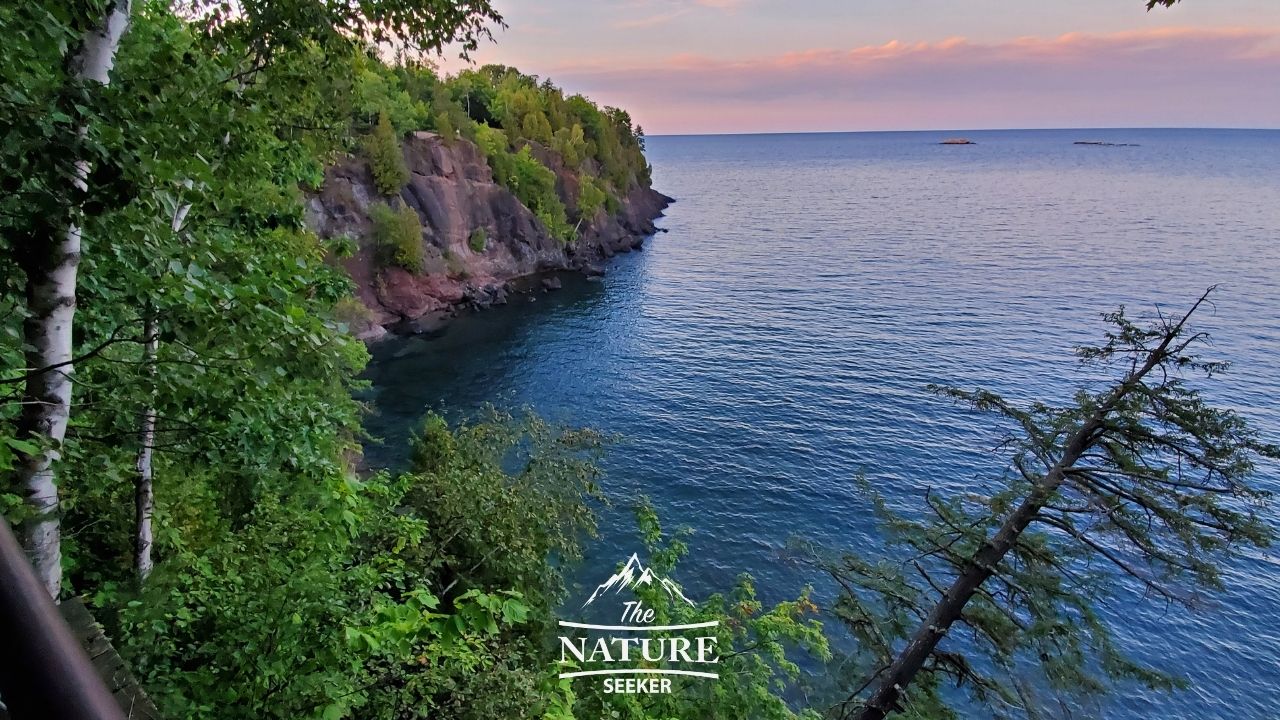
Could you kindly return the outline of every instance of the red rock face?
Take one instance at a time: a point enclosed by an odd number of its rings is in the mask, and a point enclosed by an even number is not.
[[[537,217],[506,189],[494,182],[490,167],[477,147],[462,138],[447,144],[435,133],[415,132],[402,145],[411,177],[398,199],[380,198],[365,160],[350,156],[328,169],[322,189],[307,202],[307,222],[323,239],[348,236],[359,243],[357,253],[341,261],[357,285],[357,296],[371,312],[372,322],[352,330],[368,340],[385,334],[385,326],[450,314],[457,306],[469,302],[481,306],[504,296],[510,281],[549,270],[584,269],[595,273],[598,261],[638,247],[655,229],[653,222],[672,200],[646,187],[631,187],[615,217],[602,211],[588,221],[576,243],[565,244],[550,235]],[[371,204],[398,200],[417,211],[423,227],[424,271],[417,275],[384,262],[371,236],[372,226],[368,213]],[[564,201],[577,197],[578,174],[564,167],[557,153],[536,145],[533,154],[557,173],[557,190]],[[484,252],[475,252],[468,243],[474,231],[482,230],[488,240]],[[566,201],[572,215],[576,209]]]

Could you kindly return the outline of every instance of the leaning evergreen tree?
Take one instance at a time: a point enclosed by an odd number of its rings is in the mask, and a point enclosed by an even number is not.
[[[1125,658],[1095,608],[1106,598],[1126,588],[1174,607],[1195,608],[1203,593],[1222,589],[1221,560],[1243,547],[1267,547],[1273,532],[1257,516],[1267,494],[1248,484],[1256,458],[1280,458],[1280,447],[1263,443],[1239,414],[1209,405],[1187,381],[1194,376],[1211,377],[1227,368],[1225,363],[1201,359],[1194,351],[1208,336],[1190,329],[1188,319],[1207,302],[1211,287],[1181,319],[1162,316],[1146,328],[1119,311],[1104,316],[1112,325],[1102,345],[1077,350],[1083,364],[1105,370],[1113,379],[1100,391],[1079,390],[1070,406],[1017,405],[989,391],[934,387],[934,392],[1001,415],[1017,430],[1007,439],[1014,451],[1009,471],[997,492],[950,497],[926,493],[927,517],[917,521],[893,513],[879,497],[875,500],[890,543],[903,549],[905,560],[874,562],[851,554],[823,565],[843,589],[835,610],[863,650],[849,662],[858,686],[831,713],[838,718],[953,717],[956,712],[940,689],[949,682],[967,690],[971,699],[988,704],[997,716],[1037,713],[1037,695],[1068,693],[1099,694],[1114,682],[1135,681],[1153,688],[1176,689],[1180,680]],[[1044,678],[1027,682],[1025,671],[1038,665]]]

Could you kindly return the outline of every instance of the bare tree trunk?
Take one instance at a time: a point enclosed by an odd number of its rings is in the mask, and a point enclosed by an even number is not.
[[[1023,502],[1006,518],[999,529],[969,560],[965,569],[952,583],[893,662],[882,675],[875,690],[856,714],[857,720],[881,720],[896,710],[904,692],[982,584],[994,574],[998,565],[1015,545],[1019,537],[1066,479],[1067,473],[1097,440],[1105,422],[1121,400],[1136,388],[1143,378],[1163,361],[1170,345],[1185,322],[1185,316],[1147,356],[1142,366],[1134,368],[1121,383],[1117,385],[1083,425],[1068,440],[1059,459],[1039,481]]]
[[[27,366],[35,371],[25,384],[22,410],[18,425],[19,436],[49,443],[40,452],[22,458],[14,473],[31,515],[23,526],[23,543],[41,582],[55,599],[61,586],[60,511],[53,464],[59,457],[69,418],[72,395],[73,322],[76,304],[77,271],[81,252],[81,228],[73,221],[45,247],[29,248],[23,267],[26,275],[27,318],[23,324]],[[107,84],[118,46],[129,22],[131,0],[118,0],[108,5],[98,26],[86,33],[80,50],[72,60],[72,81]],[[80,192],[86,190],[90,167],[86,160],[75,162],[72,183]]]
[[[157,415],[155,404],[148,404],[142,414],[139,431],[139,446],[136,459],[135,498],[135,531],[134,564],[139,583],[145,582],[153,568],[152,550],[154,537],[152,520],[154,512],[153,460]],[[143,328],[144,346],[142,365],[148,388],[153,390],[159,341],[159,318],[155,308],[147,304]],[[171,230],[175,235],[181,231],[191,207],[191,203],[184,203],[177,208],[171,223]],[[189,179],[183,186],[189,189],[192,184]]]
[[[145,581],[153,568],[152,552],[153,538],[152,519],[154,508],[153,469],[152,464],[156,422],[156,411],[154,405],[149,405],[143,411],[139,433],[139,447],[136,460],[135,497],[135,511],[136,527],[134,561],[139,582]],[[143,372],[149,379],[155,376],[155,363],[158,346],[158,336],[157,319],[152,308],[147,308],[148,314],[144,322],[144,337]]]

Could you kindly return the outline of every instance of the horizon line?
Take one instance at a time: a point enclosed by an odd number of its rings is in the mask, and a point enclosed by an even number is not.
[[[741,136],[866,134],[901,133],[943,133],[1037,131],[1086,131],[1090,130],[1103,131],[1157,131],[1180,130],[1257,132],[1280,132],[1280,127],[1182,126],[1058,126],[1050,127],[941,128],[937,129],[872,129],[850,130],[799,130],[785,131],[705,132],[645,133],[647,138]]]

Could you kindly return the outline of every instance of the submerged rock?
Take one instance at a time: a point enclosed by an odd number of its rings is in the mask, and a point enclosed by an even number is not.
[[[437,337],[443,335],[454,316],[453,312],[445,311],[438,311],[429,313],[416,318],[405,320],[393,325],[390,329],[397,334],[414,336]]]

